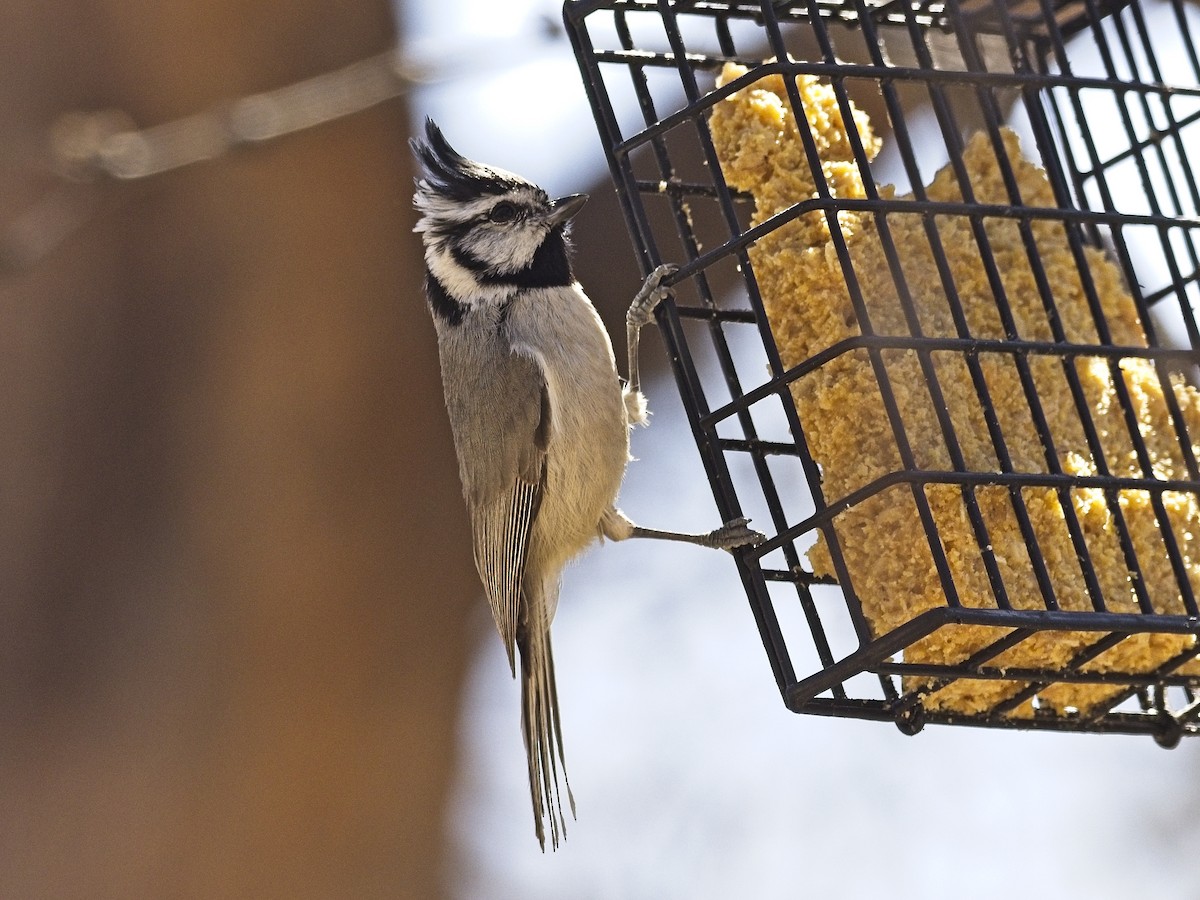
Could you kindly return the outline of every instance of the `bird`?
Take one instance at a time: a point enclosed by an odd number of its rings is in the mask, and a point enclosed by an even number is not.
[[[468,159],[454,149],[433,120],[427,118],[423,135],[410,142],[422,172],[415,180],[414,204],[424,248],[426,299],[436,331],[445,401],[470,521],[475,563],[514,677],[520,672],[522,730],[537,839],[544,853],[547,821],[552,850],[566,834],[562,792],[574,818],[576,805],[567,778],[550,633],[565,565],[595,542],[640,537],[682,541],[730,550],[765,540],[740,517],[702,535],[638,527],[615,505],[628,461],[630,428],[648,421],[636,365],[638,333],[671,291],[672,264],[656,267],[638,291],[626,317],[631,379],[620,379],[610,338],[595,308],[572,273],[568,226],[587,200],[585,193],[552,199],[540,186],[516,174]]]

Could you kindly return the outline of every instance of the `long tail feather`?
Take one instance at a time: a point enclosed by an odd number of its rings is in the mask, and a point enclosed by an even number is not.
[[[573,819],[575,815],[575,803],[567,780],[555,682],[554,667],[548,628],[535,626],[519,630],[517,638],[521,661],[522,731],[527,754],[530,786],[536,834],[544,852],[545,846],[545,820],[548,819],[552,850],[567,833],[562,809],[559,784],[560,771]]]

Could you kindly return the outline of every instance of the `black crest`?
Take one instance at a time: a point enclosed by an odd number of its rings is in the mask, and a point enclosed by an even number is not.
[[[434,191],[455,200],[464,201],[483,195],[501,195],[525,183],[463,157],[451,146],[433,120],[427,117],[425,125],[426,138],[409,140],[412,150],[425,169],[427,186]]]

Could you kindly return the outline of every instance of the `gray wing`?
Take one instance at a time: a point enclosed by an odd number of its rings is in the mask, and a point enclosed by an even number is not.
[[[514,652],[529,540],[543,494],[550,423],[550,406],[545,381],[536,362],[510,352],[495,356],[484,365],[474,359],[464,389],[456,392],[456,402],[448,402],[466,500],[472,524],[474,557],[498,629],[515,672]]]

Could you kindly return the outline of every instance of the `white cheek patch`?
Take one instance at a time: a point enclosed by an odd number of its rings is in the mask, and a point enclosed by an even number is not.
[[[481,284],[473,273],[455,261],[448,251],[443,248],[431,248],[427,249],[425,256],[426,265],[431,273],[455,300],[472,309],[486,305],[499,305],[509,300],[515,289],[501,285]]]
[[[472,230],[460,244],[461,249],[474,258],[500,273],[518,271],[528,266],[545,236],[545,230],[529,223],[518,223],[512,226],[498,226],[484,225]]]

